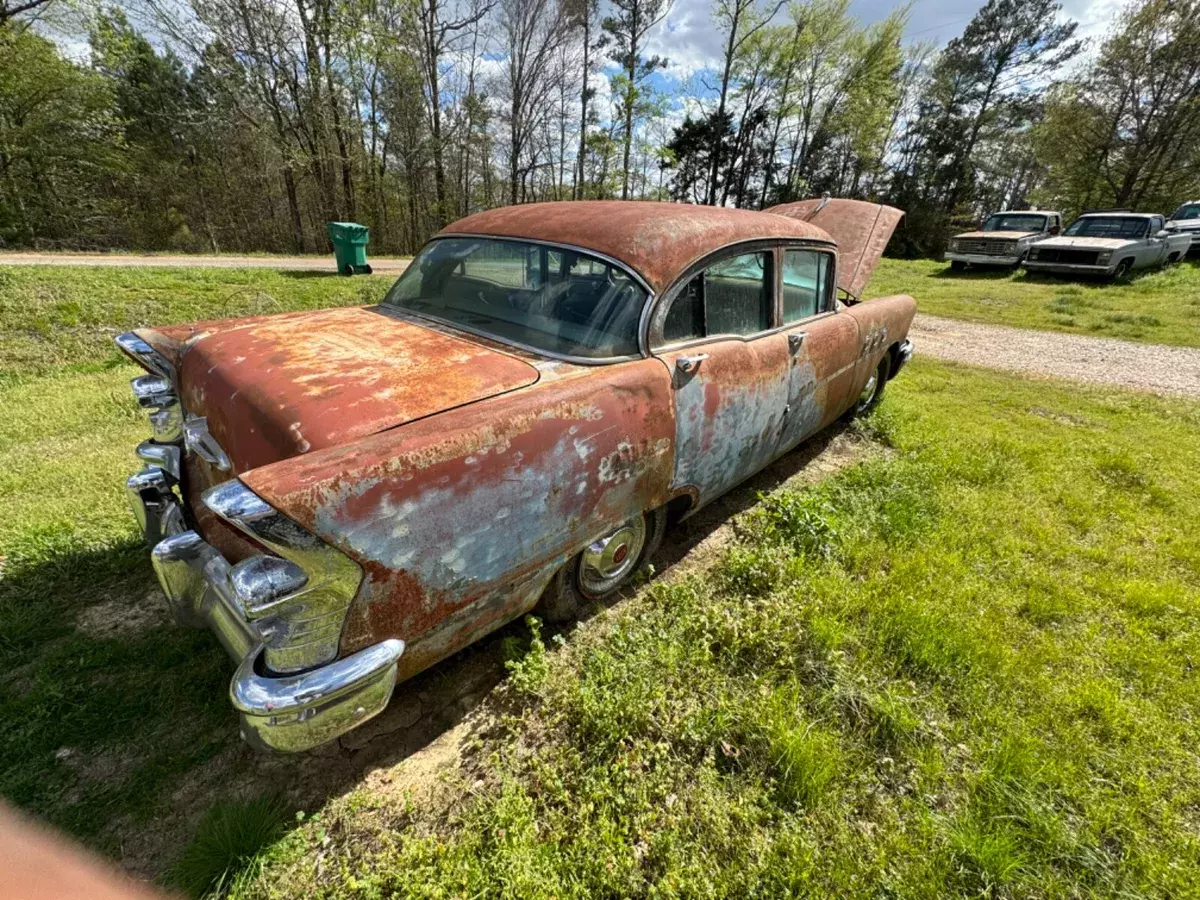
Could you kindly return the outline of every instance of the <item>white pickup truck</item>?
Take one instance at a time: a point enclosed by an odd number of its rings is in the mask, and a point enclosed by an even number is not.
[[[1165,226],[1169,229],[1190,235],[1191,240],[1190,250],[1195,251],[1200,251],[1200,200],[1185,201],[1172,215]]]
[[[949,241],[945,255],[953,271],[961,271],[969,265],[1015,267],[1021,263],[1034,243],[1058,234],[1061,230],[1062,216],[1057,211],[1019,210],[996,213],[988,217],[979,231],[967,232],[956,235]]]
[[[1120,278],[1135,270],[1177,262],[1187,254],[1191,240],[1191,235],[1167,230],[1164,215],[1113,211],[1086,214],[1075,220],[1061,236],[1041,241],[1031,248],[1024,262],[1025,268],[1030,271],[1063,274],[1089,274]]]

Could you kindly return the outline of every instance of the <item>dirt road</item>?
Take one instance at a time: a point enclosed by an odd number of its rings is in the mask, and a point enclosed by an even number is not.
[[[14,252],[0,254],[0,265],[60,265],[132,267],[199,267],[222,268],[263,268],[308,271],[325,271],[333,273],[337,270],[331,253],[326,256],[250,256],[224,255],[146,255]],[[367,256],[375,274],[394,274],[404,271],[411,259],[407,258]]]
[[[917,353],[954,361],[1034,375],[1064,378],[1166,394],[1200,397],[1200,349],[1187,348],[987,325],[918,314],[910,332]]]

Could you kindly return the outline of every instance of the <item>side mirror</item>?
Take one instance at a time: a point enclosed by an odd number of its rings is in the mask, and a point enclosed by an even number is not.
[[[1158,231],[1155,237],[1159,239],[1164,239],[1168,237],[1171,232],[1166,229]]]

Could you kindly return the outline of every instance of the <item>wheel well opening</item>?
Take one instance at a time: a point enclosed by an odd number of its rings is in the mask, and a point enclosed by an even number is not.
[[[691,511],[695,505],[696,500],[695,496],[690,493],[686,493],[676,496],[666,504],[668,524],[673,525],[677,523]]]

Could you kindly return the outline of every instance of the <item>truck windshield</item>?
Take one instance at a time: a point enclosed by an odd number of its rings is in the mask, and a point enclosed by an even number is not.
[[[1200,219],[1200,203],[1192,203],[1183,205],[1169,217],[1173,220],[1191,220]]]
[[[438,238],[426,245],[384,298],[383,304],[436,317],[471,331],[556,354],[590,358],[630,356],[639,353],[638,325],[648,294],[627,272],[608,262],[579,251],[519,241],[469,237]]]
[[[997,214],[988,218],[984,225],[982,230],[986,232],[999,231],[1030,232],[1041,232],[1046,230],[1046,217],[1040,215],[1018,214]]]
[[[1138,217],[1106,216],[1080,217],[1064,231],[1067,236],[1128,239],[1144,237],[1149,223],[1146,219]]]

